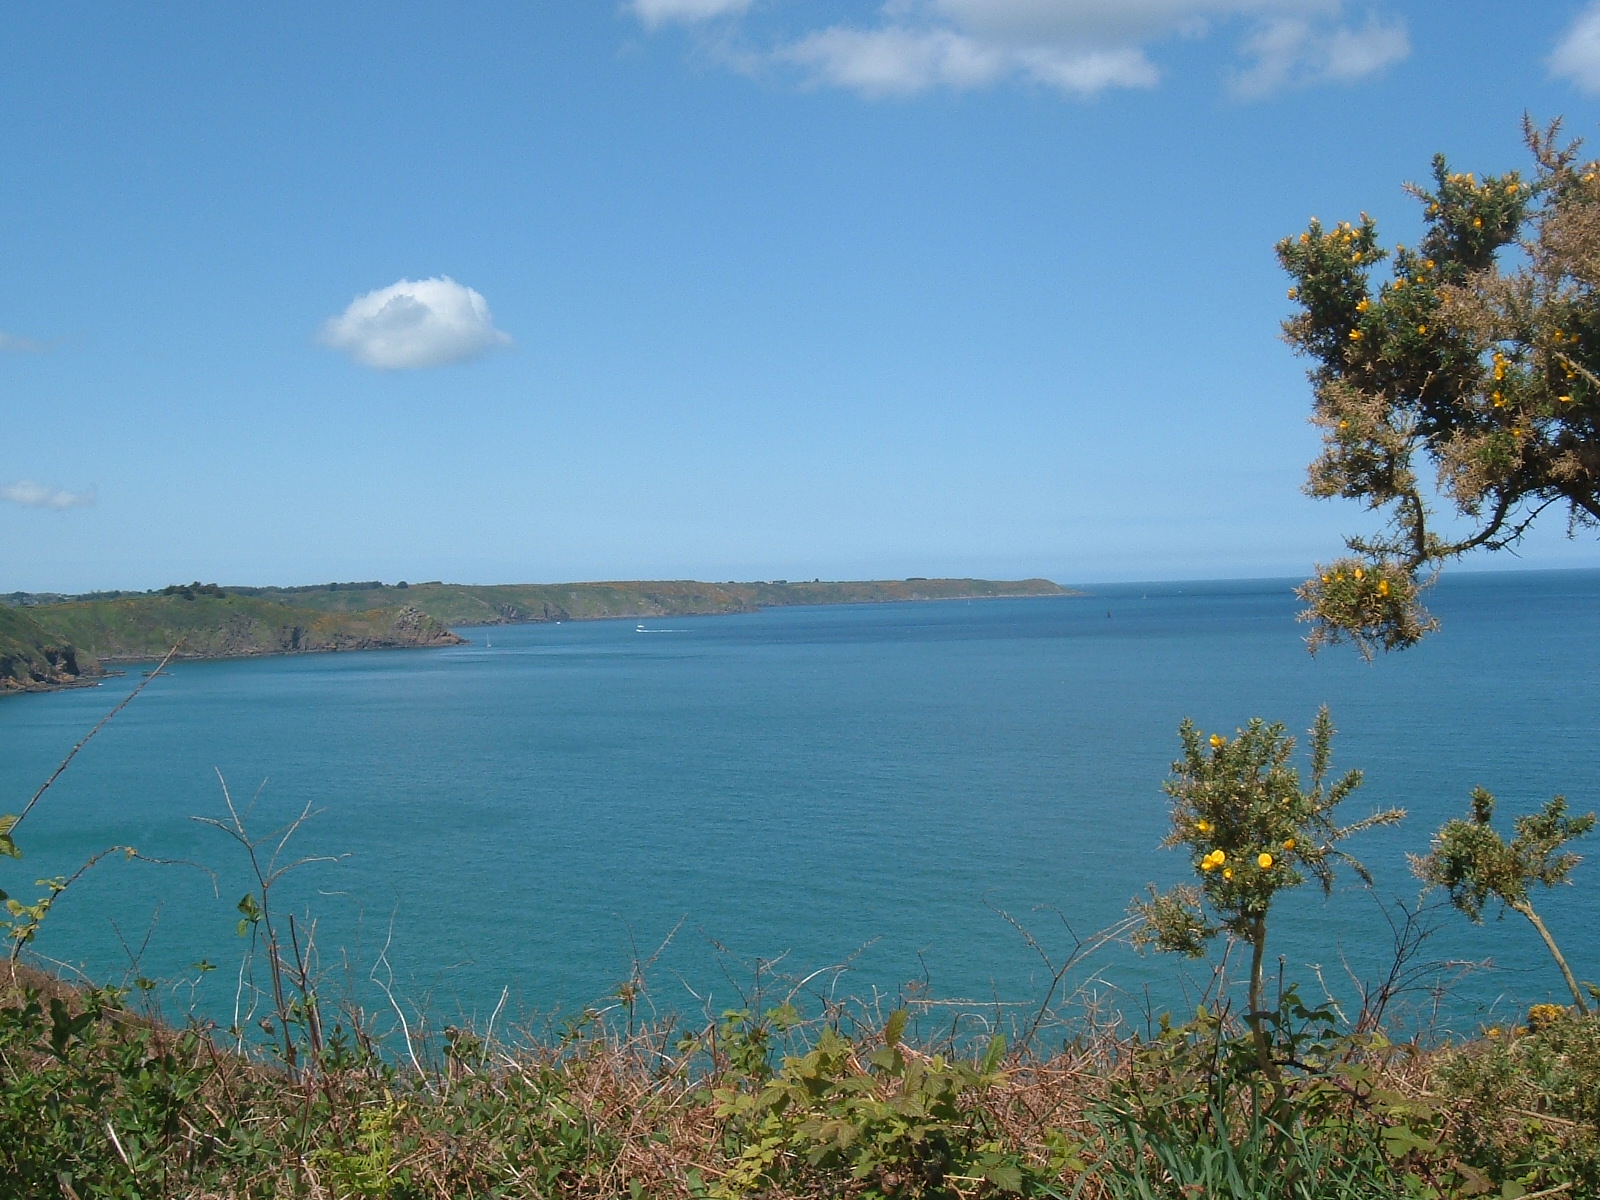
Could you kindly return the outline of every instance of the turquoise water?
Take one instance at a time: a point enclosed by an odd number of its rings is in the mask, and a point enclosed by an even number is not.
[[[445,649],[178,664],[93,741],[20,831],[27,860],[4,870],[0,886],[70,871],[93,851],[119,842],[186,865],[105,862],[63,898],[40,939],[41,952],[113,979],[129,968],[175,981],[201,956],[222,966],[196,994],[214,1012],[230,1005],[240,953],[234,906],[249,884],[238,848],[191,817],[223,813],[218,771],[263,833],[311,805],[316,811],[288,851],[340,857],[286,875],[279,889],[284,908],[317,917],[321,966],[362,994],[384,944],[398,993],[445,1016],[488,1012],[507,988],[517,1007],[575,1007],[603,996],[676,930],[647,973],[653,1002],[677,1009],[732,1005],[762,959],[795,976],[848,962],[810,985],[862,996],[922,980],[940,997],[1030,999],[1049,972],[995,908],[1019,918],[1052,956],[1118,917],[1146,881],[1178,878],[1177,855],[1157,849],[1166,813],[1162,788],[1182,716],[1226,731],[1259,714],[1303,731],[1326,701],[1340,730],[1335,763],[1367,772],[1348,815],[1400,804],[1412,817],[1354,846],[1380,878],[1375,895],[1348,882],[1331,901],[1298,897],[1276,932],[1290,974],[1309,980],[1311,963],[1346,997],[1344,966],[1366,974],[1384,963],[1390,941],[1379,903],[1417,893],[1403,862],[1479,783],[1497,793],[1508,816],[1563,790],[1581,810],[1600,798],[1600,572],[1447,575],[1433,600],[1444,630],[1417,649],[1367,665],[1346,649],[1308,658],[1287,581],[1104,586],[1083,597],[779,610],[726,617],[580,623],[464,630],[472,645]],[[0,701],[0,809],[14,810],[90,724],[141,677],[136,670],[99,688]],[[1459,985],[1469,1007],[1559,996],[1560,981],[1516,918],[1478,931],[1452,917],[1429,947],[1429,957],[1495,959]],[[1181,963],[1113,947],[1076,974],[1131,1005],[1174,1000]],[[1590,977],[1600,976],[1600,862],[1545,903],[1549,922]]]

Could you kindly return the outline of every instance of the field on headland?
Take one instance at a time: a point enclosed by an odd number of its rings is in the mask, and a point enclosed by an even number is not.
[[[341,612],[392,605],[410,605],[450,626],[521,623],[534,621],[719,614],[777,607],[1069,594],[1067,589],[1044,579],[1005,581],[961,578],[876,581],[791,581],[710,583],[694,581],[633,581],[554,584],[467,585],[432,582],[416,584],[347,583],[295,588],[232,588],[228,590],[292,605]]]

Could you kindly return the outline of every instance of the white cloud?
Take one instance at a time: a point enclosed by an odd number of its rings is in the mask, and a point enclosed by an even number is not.
[[[750,0],[631,0],[627,7],[646,25],[654,27],[671,22],[689,23],[742,14],[749,8]]]
[[[1249,64],[1231,76],[1231,89],[1242,98],[1256,98],[1290,87],[1332,82],[1352,82],[1377,73],[1410,55],[1410,43],[1404,24],[1371,18],[1360,28],[1329,26],[1299,17],[1285,17],[1270,21],[1244,40],[1243,49]]]
[[[31,353],[40,353],[54,348],[55,342],[43,342],[33,339],[0,331],[0,352]]]
[[[1159,81],[1159,72],[1140,49],[1132,46],[1080,51],[1046,46],[1018,51],[1016,55],[1023,70],[1037,81],[1063,90],[1089,95],[1110,87],[1154,87]]]
[[[358,296],[342,314],[327,321],[320,334],[324,344],[347,353],[359,363],[384,370],[426,368],[468,360],[511,342],[511,337],[496,328],[483,295],[446,277],[405,281]]]
[[[918,92],[934,85],[969,87],[992,82],[1005,71],[1007,63],[1001,54],[955,32],[939,29],[921,31],[895,27],[863,30],[840,26],[813,32],[779,51],[779,58],[811,69],[817,80],[871,94]]]
[[[1288,9],[1308,11],[1328,7],[1329,0],[930,0],[934,12],[965,27],[995,36],[1030,40],[1091,39],[1102,41],[1136,41],[1177,32],[1201,33],[1209,19]]]
[[[1594,3],[1577,17],[1564,35],[1549,59],[1548,64],[1552,74],[1568,80],[1587,93],[1600,92],[1600,3]]]
[[[95,501],[95,490],[91,488],[79,493],[50,487],[28,480],[24,480],[0,486],[0,499],[26,507],[64,509],[92,505]]]
[[[1041,83],[1067,91],[1090,95],[1109,86],[1152,86],[1158,79],[1156,70],[1137,48],[1077,49],[1047,45],[1013,47],[943,28],[921,29],[893,26],[862,30],[839,25],[810,34],[777,52],[780,59],[810,69],[815,81],[848,88],[870,95],[915,93],[936,86],[971,88],[990,84],[1017,72]]]
[[[734,53],[725,44],[718,49],[725,61],[748,71],[766,65],[801,69],[808,83],[843,87],[871,96],[910,94],[934,88],[969,89],[1018,79],[1083,96],[1114,88],[1148,88],[1158,83],[1160,73],[1146,53],[1151,43],[1170,37],[1204,37],[1222,24],[1243,25],[1245,65],[1231,77],[1236,93],[1257,96],[1289,86],[1357,80],[1375,73],[1410,54],[1404,23],[1372,16],[1360,27],[1342,20],[1346,0],[886,0],[875,20],[776,35],[769,51]],[[632,9],[653,26],[668,18],[646,16],[646,8],[690,20],[690,11],[739,16],[750,6],[743,0],[632,0]]]

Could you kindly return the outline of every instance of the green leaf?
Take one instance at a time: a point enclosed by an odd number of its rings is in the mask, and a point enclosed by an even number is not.
[[[5,815],[0,817],[0,856],[15,858],[21,858],[21,853],[11,836],[11,831],[19,820],[18,815]]]
[[[894,1047],[900,1042],[908,1017],[908,1011],[903,1007],[893,1011],[890,1015],[886,1024],[884,1032],[885,1043],[889,1047]]]
[[[1003,1033],[996,1033],[989,1042],[982,1061],[982,1073],[987,1075],[993,1073],[1003,1060],[1007,1049],[1007,1039]]]
[[[988,1166],[983,1173],[985,1179],[1002,1191],[1015,1193],[1022,1192],[1023,1180],[1020,1168],[1016,1164],[1005,1163]]]
[[[259,922],[264,917],[261,909],[253,894],[248,893],[238,902],[237,909],[243,916],[237,925],[238,936],[244,937],[251,926]]]

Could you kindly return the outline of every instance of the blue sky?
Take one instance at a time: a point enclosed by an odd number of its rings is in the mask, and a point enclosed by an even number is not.
[[[0,40],[0,395],[0,590],[158,586],[179,579],[292,584],[335,579],[829,578],[961,574],[1081,581],[1301,573],[1372,518],[1298,492],[1315,443],[1303,366],[1276,337],[1287,303],[1271,244],[1307,221],[1373,212],[1389,242],[1415,235],[1417,210],[1399,189],[1442,149],[1466,171],[1520,166],[1523,111],[1592,137],[1600,110],[1600,10],[1580,4],[1305,0],[636,0],[632,3],[13,5]],[[1600,565],[1593,537],[1568,543],[1558,521],[1528,543],[1522,565]]]

